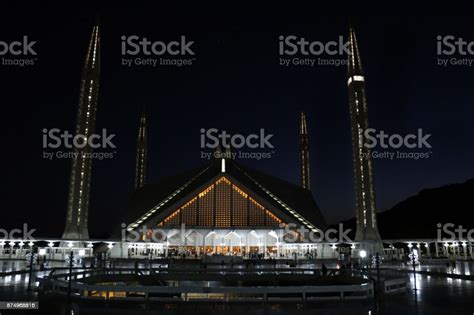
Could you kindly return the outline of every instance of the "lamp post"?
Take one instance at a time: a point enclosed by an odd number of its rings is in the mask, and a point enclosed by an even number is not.
[[[29,268],[29,272],[28,285],[27,290],[30,291],[31,289],[31,282],[33,271],[33,265],[35,257],[34,253],[35,249],[32,245],[30,248],[30,255],[29,264],[30,264]]]
[[[359,255],[361,259],[361,265],[364,266],[364,262],[366,257],[367,257],[367,252],[364,250],[360,250],[359,253]]]
[[[378,298],[377,289],[378,281],[372,277],[370,277],[367,269],[367,277],[373,284],[373,292],[374,304],[374,308],[377,315],[378,313]],[[359,253],[360,259],[361,257],[361,264],[363,264],[365,259],[367,256],[367,251],[365,250],[360,250]]]
[[[54,242],[50,241],[48,244],[49,249],[50,247],[49,252],[49,258],[51,262],[54,258],[54,252],[53,248],[54,246]]]
[[[376,289],[377,293],[376,306],[378,310],[379,299],[379,295],[378,292],[380,292],[380,286],[381,288],[380,282],[380,265],[381,259],[378,252],[377,252],[375,256],[376,274],[377,283],[377,287]]]
[[[70,302],[71,297],[71,293],[72,277],[73,262],[74,258],[74,254],[73,250],[70,251],[69,262],[69,274],[68,291],[68,301]]]
[[[416,250],[413,250],[411,254],[409,256],[410,259],[412,264],[413,276],[414,285],[415,295],[417,290],[416,275],[416,265],[418,261],[418,255]]]
[[[375,258],[375,262],[377,274],[377,282],[380,282],[380,257],[378,252],[377,251]]]
[[[39,248],[38,251],[38,255],[40,258],[41,263],[40,266],[40,270],[44,270],[44,266],[46,261],[46,252],[47,252],[45,248]]]

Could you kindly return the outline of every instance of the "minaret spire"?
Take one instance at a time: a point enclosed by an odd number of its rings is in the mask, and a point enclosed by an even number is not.
[[[365,78],[363,74],[361,61],[356,36],[353,27],[350,27],[349,36],[351,54],[349,55],[348,72],[348,87],[351,124],[354,170],[354,179],[356,199],[356,216],[357,220],[356,241],[379,241],[380,237],[377,226],[375,199],[375,193],[373,179],[373,169],[370,149],[364,145],[364,140],[360,137],[362,133],[369,128],[366,94],[365,89]]]
[[[66,227],[63,235],[63,239],[88,239],[88,211],[91,171],[91,158],[92,148],[87,145],[82,148],[74,148],[75,155],[72,161],[72,167],[69,186]],[[95,125],[100,73],[100,35],[99,26],[97,23],[93,29],[91,38],[86,56],[82,74],[75,133],[84,135],[87,140],[95,131]]]
[[[310,190],[310,163],[309,142],[308,133],[305,113],[301,111],[300,130],[299,136],[300,144],[300,175],[301,187],[305,189]]]
[[[144,110],[141,115],[140,119],[140,123],[138,135],[137,146],[136,160],[135,173],[135,189],[141,188],[145,184],[146,170],[147,141],[146,126],[146,115]]]
[[[358,45],[354,29],[351,25],[350,27],[349,34],[349,48],[351,52],[350,56],[348,73],[349,77],[353,76],[358,75],[363,77],[363,72]]]

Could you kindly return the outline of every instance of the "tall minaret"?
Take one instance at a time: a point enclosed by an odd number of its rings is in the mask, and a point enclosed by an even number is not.
[[[365,88],[365,81],[355,33],[351,26],[349,34],[350,50],[348,72],[348,83],[349,101],[351,121],[352,143],[353,149],[354,175],[356,202],[356,216],[357,220],[356,241],[362,241],[367,240],[369,241],[380,240],[377,224],[372,161],[369,148],[365,147],[361,136],[362,132],[368,128],[368,115]]]
[[[63,239],[88,239],[88,210],[91,170],[91,157],[92,149],[87,145],[82,148],[74,148],[75,156],[72,161],[72,167],[69,186],[66,227],[63,235]],[[81,80],[78,110],[75,133],[84,135],[87,139],[95,132],[95,125],[100,73],[100,45],[99,24],[94,26],[86,57]]]
[[[305,189],[310,190],[310,163],[309,142],[306,119],[304,112],[301,112],[300,131],[299,137],[300,143],[300,161],[301,179],[300,177],[301,183],[301,187]]]
[[[147,143],[146,126],[146,116],[144,110],[140,119],[140,125],[138,134],[137,147],[136,157],[135,176],[135,189],[141,188],[145,184],[146,168]]]

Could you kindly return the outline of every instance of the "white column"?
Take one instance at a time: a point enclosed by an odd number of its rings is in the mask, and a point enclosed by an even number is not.
[[[277,260],[280,256],[280,243],[279,239],[281,238],[277,237],[276,245],[277,247],[277,255],[276,253],[277,257],[276,256]]]
[[[203,258],[206,254],[206,244],[205,242],[207,234],[205,234],[204,233],[203,238],[202,244],[203,250],[201,254],[202,257],[203,255]]]
[[[216,252],[216,243],[215,245],[216,241],[216,234],[213,234],[212,239],[213,254],[217,253]]]
[[[440,257],[439,256],[439,252],[438,243],[439,242],[435,241],[435,248],[436,258]]]
[[[447,243],[443,243],[443,251],[445,255],[445,256],[449,258],[449,244]]]
[[[250,232],[247,232],[246,241],[246,255],[249,256],[250,248],[250,236],[249,238]]]
[[[265,232],[264,237],[264,244],[263,242],[264,246],[263,253],[263,258],[266,258],[267,248],[267,236],[268,236]]]
[[[195,247],[195,256],[198,255],[199,257],[198,246],[197,233],[195,233],[195,237],[194,241],[195,245],[194,243]]]

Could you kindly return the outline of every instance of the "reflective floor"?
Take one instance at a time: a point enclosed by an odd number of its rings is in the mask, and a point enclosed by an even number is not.
[[[147,305],[124,305],[100,302],[84,304],[73,304],[71,310],[65,301],[55,297],[37,296],[36,291],[26,291],[29,279],[28,273],[0,277],[0,301],[38,299],[40,303],[40,311],[25,311],[24,314],[66,314],[70,315],[87,314],[187,314],[191,313],[200,314],[253,314],[377,314],[372,300],[368,301],[330,301],[309,303],[306,305],[294,303],[242,304],[219,304],[199,303],[176,305],[153,304]],[[378,314],[474,314],[474,281],[448,278],[443,276],[432,276],[416,274],[416,281],[417,291],[413,290],[414,284],[413,276],[409,275],[412,287],[409,292],[382,297]],[[457,264],[454,270],[452,266],[440,265],[426,265],[418,266],[416,270],[471,275],[473,271],[473,263],[462,262]],[[15,270],[25,270],[25,263],[21,261],[0,261],[0,270],[3,272]],[[45,276],[48,272],[42,272],[35,273],[35,276]],[[37,282],[32,281],[33,286],[37,285]],[[412,267],[396,267],[410,269]],[[13,314],[21,314],[20,311]]]

